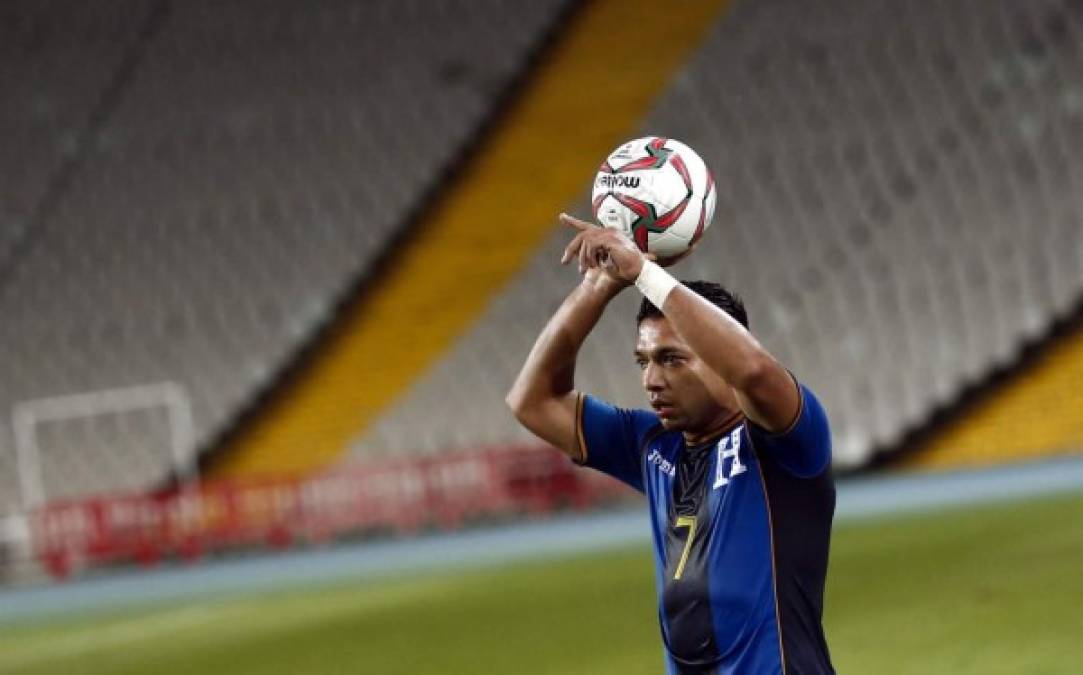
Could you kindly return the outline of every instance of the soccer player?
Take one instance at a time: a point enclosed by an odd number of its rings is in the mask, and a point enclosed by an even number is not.
[[[578,232],[564,252],[563,264],[577,258],[583,278],[544,328],[506,399],[519,421],[535,434],[566,452],[578,463],[605,472],[646,494],[652,526],[660,621],[668,674],[803,675],[834,673],[822,627],[822,606],[835,492],[830,470],[830,433],[825,412],[811,391],[800,383],[749,333],[743,304],[719,285],[706,282],[680,283],[623,235],[562,214],[560,219]],[[620,408],[574,390],[575,357],[611,299],[632,283],[645,295],[637,318],[638,336],[634,353],[653,412]]]

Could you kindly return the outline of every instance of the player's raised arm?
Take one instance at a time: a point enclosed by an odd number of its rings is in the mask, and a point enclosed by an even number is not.
[[[733,387],[740,406],[748,418],[759,426],[773,433],[784,431],[795,421],[800,409],[800,393],[793,377],[738,321],[694,292],[678,283],[664,298],[661,309],[674,329],[705,364],[717,373]],[[648,262],[647,272],[658,271],[668,277],[666,273]]]
[[[585,273],[582,281],[565,300],[541,333],[506,398],[507,403],[519,421],[533,433],[578,460],[583,459],[576,429],[577,394],[574,390],[574,375],[576,356],[582,344],[601,316],[607,304],[628,284],[597,269],[587,269],[581,265]],[[580,241],[578,235],[568,247],[569,252]],[[566,251],[565,262],[570,258]]]
[[[569,248],[569,253],[578,257],[583,268],[605,270],[609,276],[627,283],[634,283],[654,305],[660,308],[673,328],[702,361],[726,381],[735,390],[740,407],[751,421],[770,432],[784,431],[796,419],[801,405],[800,392],[792,376],[741,324],[723,311],[684,286],[636,248],[630,240],[616,232],[599,228],[580,220],[562,216],[567,223],[581,231]]]

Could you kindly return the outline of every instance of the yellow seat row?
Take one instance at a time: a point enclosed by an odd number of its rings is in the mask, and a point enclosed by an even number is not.
[[[913,468],[941,468],[984,465],[1073,452],[1083,452],[1083,328],[1058,339],[1021,371],[985,394],[962,415],[913,452],[900,459],[900,465]]]

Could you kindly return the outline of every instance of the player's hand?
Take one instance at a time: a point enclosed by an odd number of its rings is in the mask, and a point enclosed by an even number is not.
[[[614,230],[601,227],[562,213],[559,217],[562,222],[578,232],[566,248],[561,261],[564,265],[578,257],[580,273],[586,274],[592,270],[600,270],[617,282],[626,285],[634,282],[646,261],[655,259],[653,255],[642,253],[631,240]]]
[[[585,271],[581,285],[589,290],[593,293],[599,293],[609,298],[616,297],[622,290],[631,284],[615,277],[608,273],[600,267],[596,267]]]

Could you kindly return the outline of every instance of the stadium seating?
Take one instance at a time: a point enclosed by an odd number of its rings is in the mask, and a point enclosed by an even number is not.
[[[1077,324],[1075,330],[1054,338],[1041,352],[1025,360],[1006,382],[965,400],[966,414],[956,415],[905,452],[892,458],[898,466],[921,469],[969,467],[1077,452],[1083,447],[1083,389],[1079,385],[1083,380],[1083,327]]]
[[[698,252],[676,269],[681,277],[718,279],[746,297],[754,333],[822,397],[833,420],[838,465],[858,467],[999,366],[1012,362],[1023,345],[1041,337],[1053,322],[1074,310],[1083,292],[1083,14],[1078,3],[1057,0],[936,2],[758,0],[740,3],[659,102],[641,130],[682,139],[698,149],[713,167],[719,184],[719,211]],[[568,233],[557,231],[512,285],[496,299],[483,319],[353,448],[357,455],[430,451],[528,439],[503,408],[502,397],[541,326],[575,281],[574,273],[555,264]],[[627,405],[641,404],[642,396],[630,357],[636,295],[629,292],[602,321],[578,362],[580,386]],[[589,211],[584,198],[575,205],[580,214]]]
[[[4,180],[0,184],[0,270],[5,269],[15,249],[49,191],[71,161],[87,127],[92,124],[92,118],[138,31],[145,14],[140,8],[145,3],[135,0],[94,7],[78,2],[39,2],[32,0],[13,0],[0,7],[0,85],[4,92],[4,103],[0,108],[0,127],[4,130],[2,163]]]
[[[7,412],[26,400],[168,382],[194,421],[188,456],[232,418],[327,318],[335,305],[474,136],[568,3],[563,0],[521,3],[506,0],[360,3],[235,0],[160,3],[129,1],[98,8],[72,2],[6,3],[0,15],[0,71],[5,91],[0,188],[0,444],[0,514],[18,507],[16,442]],[[35,425],[44,498],[57,499],[108,489],[148,487],[170,474],[170,425],[158,398],[89,415],[73,403],[69,419]]]
[[[551,232],[554,204],[568,203],[591,178],[596,165],[582,162],[582,156],[601,156],[638,124],[679,66],[685,63],[727,6],[726,0],[698,0],[677,13],[655,0],[593,0],[571,14],[512,103],[488,133],[477,154],[420,219],[417,234],[393,249],[381,274],[336,317],[333,331],[263,406],[214,450],[205,467],[209,479],[304,474],[341,461],[351,442],[401,397],[402,393],[444,355],[449,344],[476,321],[496,293],[508,283]],[[626,50],[650,25],[652,49]],[[606,109],[584,124],[584,111]],[[622,53],[619,69],[612,67],[611,54]],[[569,92],[575,92],[574,104],[569,105]]]

